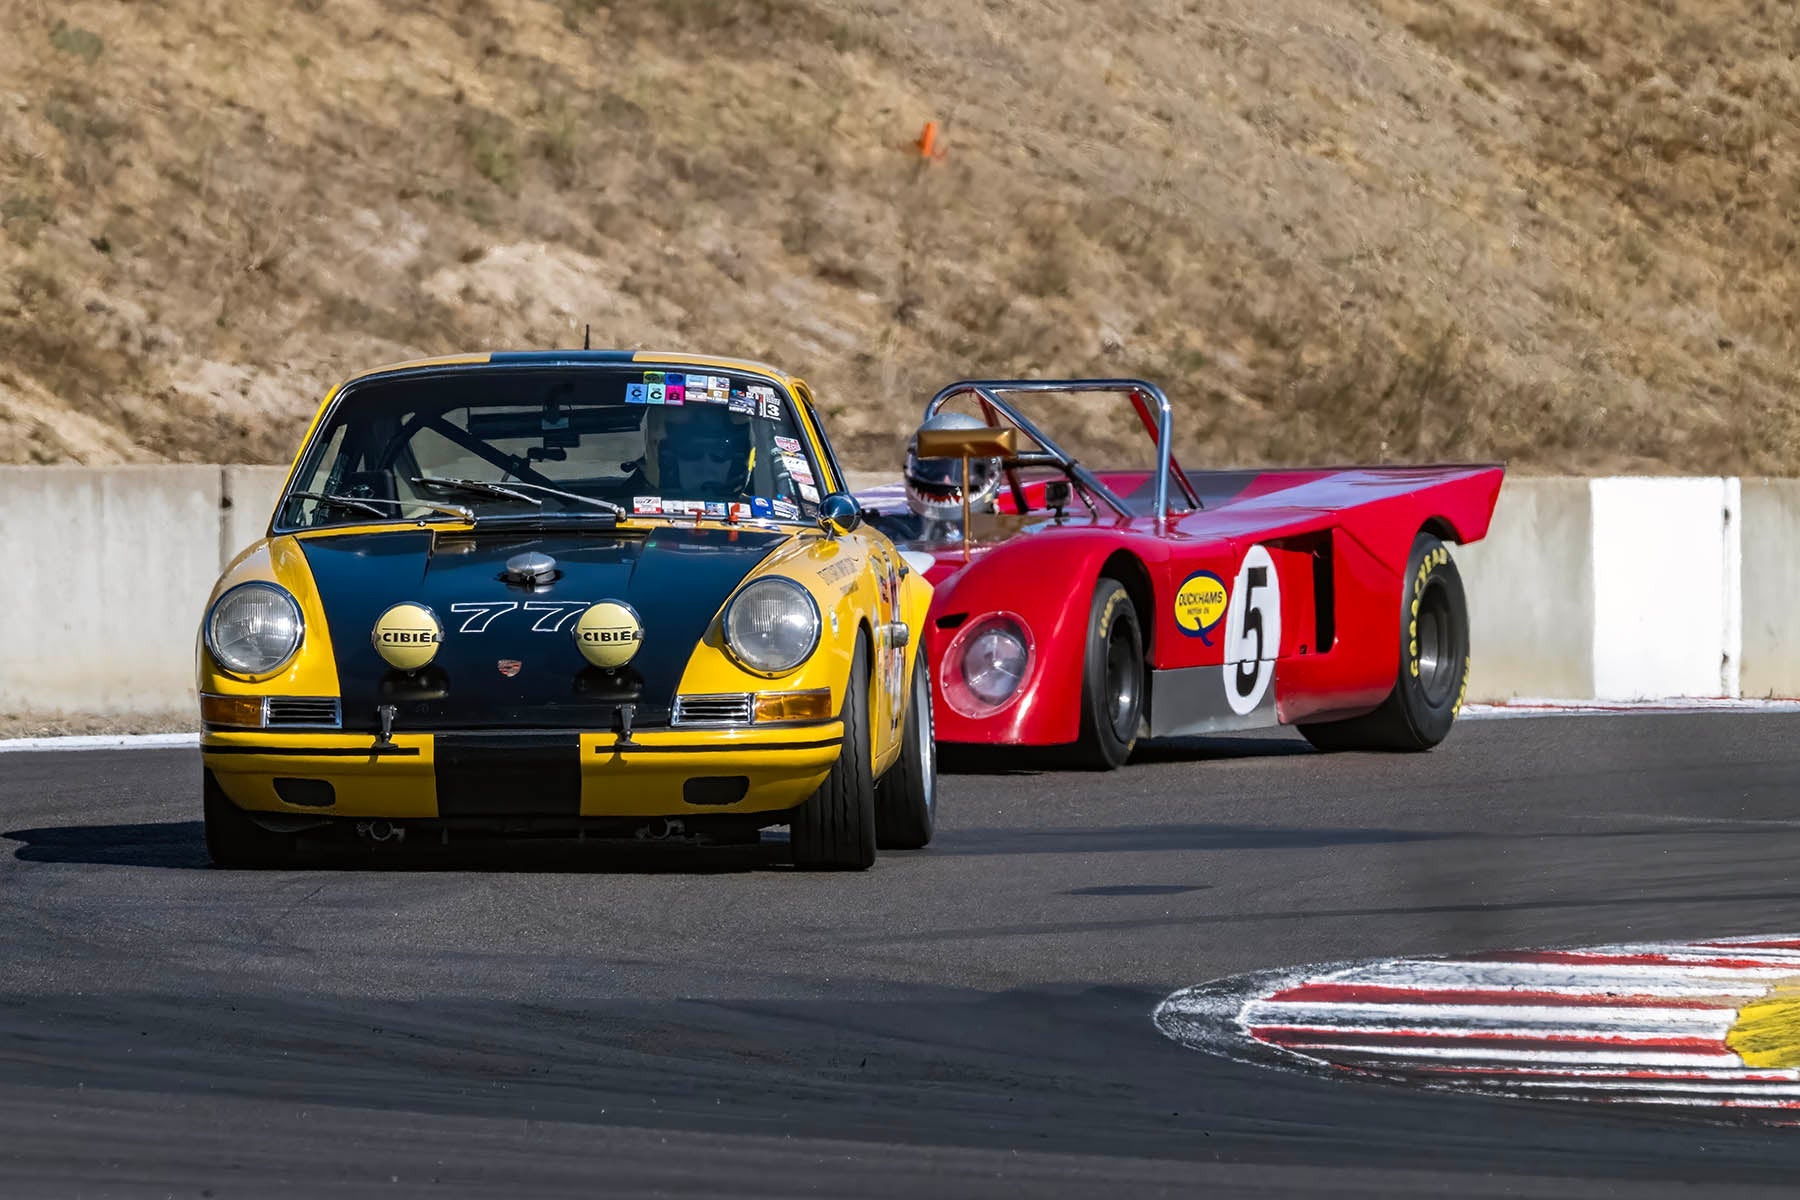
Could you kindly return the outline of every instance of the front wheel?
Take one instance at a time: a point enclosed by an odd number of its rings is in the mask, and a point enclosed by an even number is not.
[[[1445,545],[1436,537],[1422,532],[1415,540],[1408,562],[1399,615],[1400,650],[1397,677],[1392,691],[1376,711],[1350,720],[1299,725],[1302,735],[1320,750],[1424,751],[1437,745],[1448,735],[1466,695],[1470,656],[1470,635],[1465,593],[1458,570]]]
[[[1095,770],[1112,770],[1124,764],[1135,745],[1140,727],[1146,667],[1141,634],[1136,612],[1126,588],[1117,580],[1101,577],[1092,596],[1082,684],[1080,737],[1072,752],[1075,765]]]
[[[869,666],[867,649],[859,638],[842,708],[843,739],[839,755],[823,785],[803,804],[789,828],[794,866],[811,870],[865,870],[874,863],[876,847],[875,792],[869,721]]]
[[[903,732],[903,747],[899,758],[877,783],[875,800],[877,843],[880,849],[917,849],[928,845],[933,835],[937,778],[931,686],[927,658],[921,645],[912,667],[912,683]]]

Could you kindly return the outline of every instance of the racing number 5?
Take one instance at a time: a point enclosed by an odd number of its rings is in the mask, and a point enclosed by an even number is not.
[[[1242,717],[1259,708],[1269,693],[1280,644],[1280,578],[1271,555],[1263,545],[1252,545],[1245,554],[1229,597],[1225,623],[1225,657],[1222,682],[1230,710]]]
[[[1242,588],[1244,598],[1242,629],[1237,639],[1240,648],[1254,634],[1256,650],[1238,661],[1235,676],[1236,692],[1241,697],[1250,697],[1255,690],[1261,671],[1261,661],[1264,657],[1263,615],[1255,598],[1256,590],[1268,586],[1268,571],[1265,566],[1248,567],[1243,573],[1244,581]]]

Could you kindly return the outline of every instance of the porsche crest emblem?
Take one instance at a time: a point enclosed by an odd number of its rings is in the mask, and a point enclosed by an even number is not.
[[[518,660],[506,659],[500,659],[497,664],[498,671],[504,677],[510,678],[518,675],[522,668],[522,662]]]

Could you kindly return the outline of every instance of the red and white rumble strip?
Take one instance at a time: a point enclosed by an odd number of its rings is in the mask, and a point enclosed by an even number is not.
[[[1800,984],[1800,934],[1672,944],[1637,944],[1480,954],[1458,959],[1400,959],[1324,965],[1236,977],[1177,991],[1155,1010],[1158,1029],[1186,1046],[1244,1061],[1490,1094],[1631,1103],[1774,1110],[1791,1119],[1800,1102],[1800,1072],[1786,1053],[1740,1055],[1746,1006],[1759,1005],[1758,1029],[1782,1031],[1789,1020],[1784,1004],[1768,1004],[1780,985]]]

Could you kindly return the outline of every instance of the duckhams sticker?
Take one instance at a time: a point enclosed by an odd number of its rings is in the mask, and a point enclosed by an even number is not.
[[[1226,586],[1220,577],[1209,571],[1198,571],[1183,580],[1178,590],[1174,606],[1177,625],[1185,635],[1200,638],[1203,644],[1212,646],[1212,635],[1225,615],[1228,603]]]

